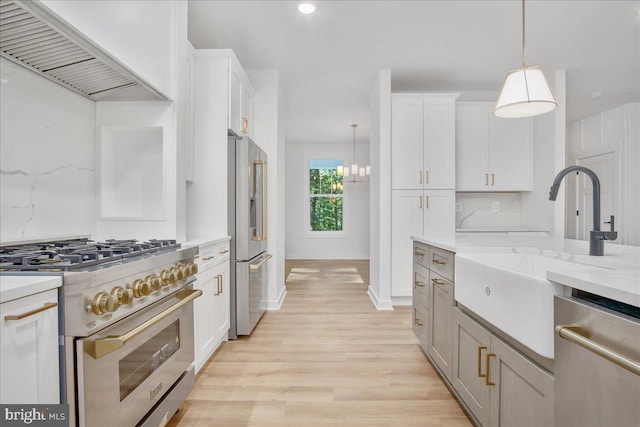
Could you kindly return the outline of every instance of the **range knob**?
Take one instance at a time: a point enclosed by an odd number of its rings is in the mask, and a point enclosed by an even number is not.
[[[190,270],[190,275],[194,275],[197,274],[198,270],[198,265],[192,262],[188,262],[187,266]]]
[[[185,277],[181,268],[181,265],[179,265],[176,267],[171,268],[171,272],[173,272],[174,273],[177,280],[178,281],[180,281],[184,279]]]
[[[172,271],[162,270],[161,275],[162,281],[163,286],[168,286],[166,285],[174,284],[177,282],[175,273]]]
[[[151,294],[151,290],[148,283],[144,282],[140,279],[136,279],[133,283],[131,287],[134,297],[137,298]]]
[[[133,291],[130,289],[125,289],[121,287],[116,287],[112,289],[111,294],[116,298],[117,302],[121,305],[127,305],[133,303]]]
[[[118,304],[116,297],[105,292],[101,292],[94,296],[92,305],[92,309],[95,314],[100,315],[109,312],[113,312],[117,310]]]
[[[145,277],[145,282],[149,284],[151,290],[156,291],[160,289],[162,285],[162,283],[159,277],[152,275]]]
[[[191,269],[190,269],[188,264],[182,264],[180,267],[180,271],[182,271],[182,275],[183,275],[185,279],[190,276],[191,276]]]

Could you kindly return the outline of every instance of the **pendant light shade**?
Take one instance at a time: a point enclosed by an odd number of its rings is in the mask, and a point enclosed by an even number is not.
[[[508,72],[499,96],[494,108],[494,114],[499,117],[508,118],[518,118],[534,116],[546,113],[553,110],[557,105],[556,101],[542,69],[540,66],[530,66]]]
[[[522,0],[522,67],[508,72],[497,100],[493,112],[497,117],[508,118],[519,118],[535,116],[552,111],[557,105],[555,97],[549,85],[543,70],[540,66],[534,66],[526,67],[525,62],[525,4]]]

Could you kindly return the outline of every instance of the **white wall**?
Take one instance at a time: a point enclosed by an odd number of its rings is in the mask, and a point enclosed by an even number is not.
[[[253,140],[267,153],[267,232],[268,252],[274,256],[268,265],[268,289],[265,303],[268,310],[273,310],[279,309],[285,295],[284,263],[285,255],[285,242],[284,212],[285,200],[284,175],[285,165],[284,161],[286,153],[284,129],[283,91],[277,70],[246,70],[248,76],[256,91],[253,100]]]
[[[308,160],[313,159],[343,159],[347,165],[352,163],[353,144],[338,144],[330,143],[302,144],[288,141],[286,153],[286,258],[291,259],[369,259],[369,197],[370,183],[344,183],[343,218],[343,231],[331,236],[309,231],[309,204],[307,192],[308,178]],[[369,144],[356,144],[356,156],[359,164],[368,164],[369,152]]]
[[[0,64],[1,81],[0,90],[0,161],[1,169],[0,192],[1,211],[0,220],[0,242],[95,234],[96,199],[95,194],[96,167],[95,156],[95,103],[2,58]]]
[[[44,0],[42,3],[119,60],[157,89],[172,99],[175,99],[176,90],[175,71],[176,30],[174,11],[183,2],[151,0],[110,1],[106,0],[79,1],[75,0]]]
[[[380,70],[370,93],[370,155],[372,171],[370,185],[370,282],[368,293],[376,308],[389,310],[393,309],[391,298],[391,168],[390,162],[391,156],[391,73],[389,69]]]

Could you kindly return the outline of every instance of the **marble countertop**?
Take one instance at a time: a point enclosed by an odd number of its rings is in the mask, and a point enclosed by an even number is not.
[[[60,287],[62,284],[62,276],[29,276],[7,275],[0,275],[0,303],[6,302],[31,295]]]
[[[533,253],[579,263],[582,269],[557,271],[547,270],[547,280],[569,287],[578,289],[635,306],[640,308],[640,247],[620,245],[605,242],[605,256],[588,256],[589,242],[585,241],[536,236],[497,236],[486,233],[471,233],[463,235],[459,235],[452,239],[431,239],[412,235],[413,240],[456,253],[514,253]],[[584,264],[602,268],[584,271]]]
[[[457,228],[455,233],[484,233],[507,232],[549,232],[548,228],[538,227],[516,226],[511,227],[495,226],[490,227],[486,227],[464,228]]]
[[[231,239],[231,236],[225,236],[214,238],[209,237],[205,236],[190,236],[187,242],[184,243],[185,246],[203,246],[212,245],[232,240]]]

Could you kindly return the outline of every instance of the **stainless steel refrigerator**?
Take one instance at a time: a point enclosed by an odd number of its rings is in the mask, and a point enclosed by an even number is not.
[[[248,137],[230,136],[228,140],[229,174],[228,184],[229,230],[231,237],[231,270],[230,279],[231,319],[229,338],[234,340],[240,335],[249,335],[264,313],[267,278],[267,261],[272,257],[267,252],[267,155]]]

